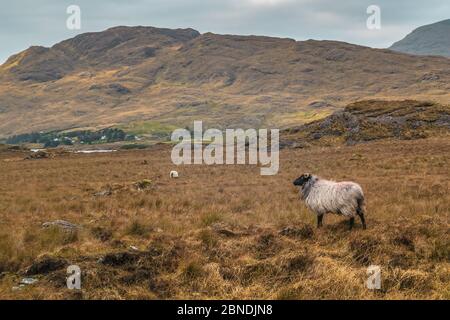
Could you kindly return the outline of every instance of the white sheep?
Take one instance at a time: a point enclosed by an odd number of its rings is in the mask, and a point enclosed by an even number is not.
[[[322,222],[324,214],[331,213],[342,215],[346,217],[350,217],[350,230],[353,227],[355,214],[359,216],[364,229],[366,229],[365,216],[365,200],[363,191],[360,185],[354,182],[336,182],[323,179],[317,176],[306,173],[295,180],[293,184],[300,187],[301,198],[305,201],[306,206],[316,214],[318,218],[317,223],[318,228],[322,226]]]
[[[178,172],[176,171],[171,171],[170,174],[170,178],[178,178],[179,176]]]

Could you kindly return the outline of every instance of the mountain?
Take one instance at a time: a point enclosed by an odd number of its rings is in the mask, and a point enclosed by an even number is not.
[[[3,67],[9,70],[21,81],[30,80],[38,82],[44,82],[60,79],[73,72],[93,68],[102,70],[127,66],[132,66],[140,63],[144,60],[155,56],[158,50],[186,42],[200,35],[197,31],[190,29],[179,29],[175,30],[141,27],[130,28],[124,27],[117,27],[104,32],[83,34],[62,42],[50,48],[34,46],[23,52],[9,58]]]
[[[405,53],[420,55],[437,55],[450,57],[450,19],[428,25],[422,26],[414,30],[403,39],[393,44],[389,49]]]
[[[64,130],[74,128],[101,128],[113,126],[139,127],[139,130],[192,126],[193,120],[204,120],[204,127],[273,127],[284,128],[322,118],[354,101],[368,99],[412,99],[444,102],[450,99],[450,58],[413,56],[382,49],[374,49],[336,41],[306,41],[258,36],[221,35],[210,33],[201,34],[193,29],[164,29],[148,27],[115,27],[102,32],[82,34],[48,48],[34,46],[9,58],[0,68],[0,137],[35,131]]]
[[[282,132],[282,146],[301,147],[312,145],[323,145],[339,143],[353,144],[389,138],[409,140],[433,136],[450,134],[450,106],[431,102],[424,102],[411,100],[395,101],[370,100],[353,103],[327,117],[299,126],[287,129]]]

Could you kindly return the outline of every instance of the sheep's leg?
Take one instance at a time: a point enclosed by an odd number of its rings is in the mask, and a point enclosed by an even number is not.
[[[358,206],[357,211],[357,213],[360,218],[364,230],[366,229],[366,225],[364,213],[364,208],[363,210],[361,206]]]
[[[366,229],[366,225],[364,213],[365,213],[364,204],[364,200],[365,199],[361,198],[359,199],[358,200],[358,204],[356,212],[357,212],[358,216],[359,216],[364,230]]]
[[[323,226],[323,214],[321,214],[317,216],[317,228],[319,228]]]
[[[358,214],[361,220],[362,225],[364,230],[366,229],[366,224],[364,214],[363,212],[358,210]]]
[[[349,221],[349,229],[352,230],[354,223],[354,219],[355,221],[354,217],[351,217]]]

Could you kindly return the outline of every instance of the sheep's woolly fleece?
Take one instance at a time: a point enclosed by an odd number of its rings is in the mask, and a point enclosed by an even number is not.
[[[305,184],[301,190],[302,197],[307,207],[319,215],[325,214],[330,212],[348,217],[352,217],[356,215],[358,206],[364,199],[364,195],[361,187],[357,183],[351,182],[336,182],[323,179],[313,175]]]

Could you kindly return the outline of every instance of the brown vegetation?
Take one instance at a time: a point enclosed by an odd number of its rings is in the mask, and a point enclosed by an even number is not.
[[[170,159],[170,150],[163,148],[102,154],[56,154],[54,158],[25,161],[23,151],[8,150],[0,153],[0,297],[8,299],[110,299],[159,298],[326,299],[449,299],[450,285],[449,173],[450,145],[447,137],[404,141],[388,140],[350,146],[321,147],[282,150],[280,173],[275,176],[259,176],[259,168],[245,165],[221,166],[194,165],[178,167],[180,179],[169,179],[169,172],[174,169]],[[363,231],[358,223],[351,233],[342,217],[326,216],[323,229],[316,230],[314,217],[300,201],[291,181],[305,171],[340,180],[353,180],[363,185],[367,199],[367,230]],[[80,265],[82,272],[82,289],[80,293],[66,289],[66,266],[70,264]],[[366,269],[371,263],[382,267],[382,289],[374,292],[366,288]],[[62,228],[56,224],[44,228],[41,223],[58,220],[72,221],[74,228]],[[36,283],[13,289],[25,275],[39,279]]]
[[[286,129],[283,133],[283,145],[302,147],[312,145],[333,145],[341,143],[345,143],[349,145],[364,142],[389,138],[393,138],[405,140],[420,139],[432,136],[447,135],[450,131],[450,106],[436,103],[410,100],[396,101],[370,100],[366,101],[360,101],[347,105],[343,110],[337,111],[328,117],[297,127]]]

